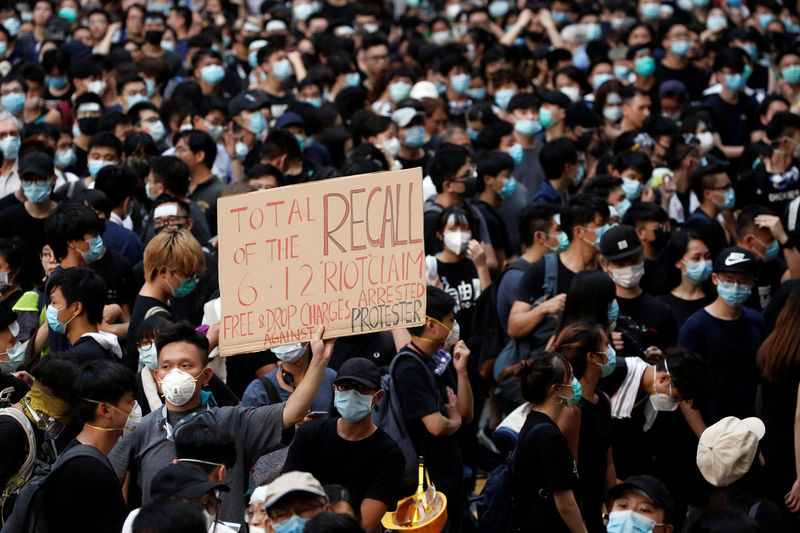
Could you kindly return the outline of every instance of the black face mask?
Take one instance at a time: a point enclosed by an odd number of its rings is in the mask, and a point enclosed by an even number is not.
[[[164,32],[159,30],[147,30],[145,33],[145,38],[146,42],[152,45],[160,45]]]
[[[80,131],[84,134],[88,136],[94,135],[98,131],[99,127],[99,117],[88,117],[78,119],[78,124]]]
[[[478,180],[474,177],[467,178],[469,179],[458,181],[464,185],[464,191],[458,194],[464,198],[471,198],[477,193],[478,189]]]

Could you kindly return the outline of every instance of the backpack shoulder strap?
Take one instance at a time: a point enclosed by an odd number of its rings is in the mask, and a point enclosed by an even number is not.
[[[271,404],[275,404],[282,403],[280,396],[273,383],[269,379],[266,374],[258,378],[264,388],[270,403]]]
[[[418,356],[411,351],[405,348],[396,354],[390,365],[389,372],[390,376],[394,376],[394,371],[397,363],[401,357],[409,358],[422,367],[428,380],[429,386],[435,391],[437,388],[436,382],[432,372],[430,370]]]
[[[756,520],[756,516],[760,507],[762,503],[762,500],[758,500],[751,506],[747,514],[751,519]]]
[[[161,314],[167,314],[167,315],[171,314],[169,310],[162,306],[158,305],[152,307],[146,312],[143,320],[145,320],[156,315]]]
[[[0,497],[4,501],[6,497],[12,493],[17,492],[21,487],[30,477],[34,469],[37,449],[34,431],[31,423],[25,415],[17,409],[13,407],[0,408],[0,416],[8,416],[14,419],[22,428],[26,435],[28,447],[28,453],[23,463],[16,473],[10,478]]]
[[[558,291],[558,256],[554,253],[549,253],[544,256],[545,264],[544,282],[543,284],[544,294],[549,298],[555,296]]]

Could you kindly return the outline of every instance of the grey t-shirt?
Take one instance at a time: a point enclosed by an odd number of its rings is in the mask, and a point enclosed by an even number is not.
[[[224,495],[218,519],[241,524],[245,501],[244,494],[248,487],[248,473],[259,457],[288,444],[293,436],[293,426],[283,431],[283,404],[276,404],[257,408],[236,407],[214,407],[210,408],[216,423],[228,430],[236,441],[236,465],[228,471],[225,482],[232,490]],[[141,491],[142,504],[150,502],[150,485],[155,474],[175,458],[174,442],[167,438],[166,421],[161,408],[146,415],[137,429],[119,440],[108,456],[121,485],[127,472],[131,472]],[[129,490],[136,490],[133,484]]]
[[[544,174],[539,157],[544,141],[537,141],[536,145],[531,148],[524,150],[522,163],[514,170],[513,175],[515,179],[525,185],[530,196],[536,193],[544,181]]]

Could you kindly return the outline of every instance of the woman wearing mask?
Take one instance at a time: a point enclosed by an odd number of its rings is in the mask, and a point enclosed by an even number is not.
[[[531,409],[521,430],[515,452],[511,483],[515,503],[514,514],[515,522],[522,533],[538,531],[582,533],[586,531],[577,498],[579,483],[576,465],[565,438],[556,424],[566,406],[576,404],[580,399],[580,385],[573,375],[570,364],[561,354],[548,352],[526,361],[520,370],[519,378],[523,397],[531,403]]]
[[[573,280],[568,291],[563,313],[560,322],[560,329],[563,330],[571,324],[581,321],[589,321],[606,327],[608,331],[612,330],[619,315],[619,306],[615,298],[615,286],[612,280],[604,273],[598,270],[578,272]],[[611,332],[612,344],[616,350],[621,351],[624,347],[621,332]]]
[[[470,339],[473,308],[482,291],[492,284],[483,248],[479,242],[472,238],[473,233],[472,229],[476,224],[471,212],[458,204],[444,210],[439,219],[437,237],[443,241],[443,250],[435,258],[431,256],[425,259],[429,278],[434,278],[437,274],[443,289],[455,299],[456,303],[455,309],[456,319],[460,327],[460,337],[465,340]]]
[[[685,231],[673,235],[668,246],[665,276],[663,283],[665,288],[670,291],[657,297],[672,309],[679,327],[685,322],[687,318],[713,301],[716,296],[707,283],[712,271],[712,258],[708,247],[694,232]]]
[[[311,353],[308,343],[294,343],[271,348],[271,352],[278,360],[277,367],[266,375],[252,381],[247,387],[242,397],[242,405],[248,407],[255,407],[277,403],[285,402],[296,388],[302,381],[308,368],[311,357]],[[334,370],[327,368],[322,382],[311,406],[308,418],[327,417],[333,406],[333,387],[336,374]]]
[[[610,401],[606,395],[596,389],[598,381],[614,372],[616,361],[616,352],[611,344],[605,326],[587,321],[580,321],[563,328],[559,334],[553,347],[570,362],[575,376],[581,384],[581,394],[578,403],[565,408],[558,420],[558,425],[566,439],[570,451],[576,459],[580,481],[580,498],[587,529],[591,533],[605,533],[605,527],[602,521],[602,509],[606,496],[606,491],[617,483],[611,448],[611,424]]]
[[[407,67],[401,67],[389,72],[386,76],[386,84],[379,88],[376,85],[376,98],[373,102],[371,107],[374,112],[380,115],[389,116],[394,110],[397,103],[404,99],[409,97],[412,87],[416,81],[416,77],[413,71]]]
[[[622,116],[622,100],[621,96],[623,88],[622,83],[616,80],[610,80],[602,84],[595,92],[595,99],[594,108],[596,112],[603,119],[602,138],[605,144],[610,145],[621,133],[620,123]]]

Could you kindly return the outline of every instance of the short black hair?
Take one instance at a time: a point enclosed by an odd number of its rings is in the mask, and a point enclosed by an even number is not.
[[[135,392],[137,387],[135,375],[126,367],[118,362],[106,360],[91,360],[82,365],[75,384],[75,389],[77,398],[76,405],[76,413],[83,422],[90,422],[95,416],[97,403],[108,403],[114,405],[128,392]]]
[[[122,143],[114,134],[107,131],[102,131],[93,135],[90,139],[88,144],[87,153],[95,146],[112,148],[116,153],[118,158],[122,157],[123,151]]]
[[[106,302],[107,289],[104,280],[90,268],[80,266],[55,271],[48,280],[48,291],[51,295],[55,289],[59,288],[68,306],[78,301],[83,305],[87,318],[92,325],[101,324],[103,309]]]
[[[777,143],[781,137],[786,136],[791,137],[796,131],[800,130],[800,116],[788,111],[776,113],[767,125],[765,130],[768,138],[774,143]]]
[[[437,287],[429,285],[426,289],[426,316],[437,320],[442,321],[449,313],[453,312],[456,303],[452,296],[443,290]],[[424,332],[425,324],[407,329],[413,336]]]
[[[514,159],[508,154],[497,149],[481,154],[477,162],[476,167],[478,182],[478,190],[482,192],[485,188],[484,176],[490,176],[495,177],[501,172],[505,170],[514,170]]]
[[[175,435],[175,451],[176,457],[179,461],[189,459],[219,464],[223,464],[229,469],[233,468],[236,462],[236,443],[230,432],[223,426],[202,421],[184,425]],[[191,462],[208,473],[210,464]]]
[[[668,214],[660,205],[650,202],[637,202],[633,203],[623,217],[620,223],[638,228],[641,228],[647,221],[654,221],[665,224],[668,220]]]
[[[547,232],[552,224],[554,215],[559,213],[559,209],[555,206],[551,204],[541,203],[527,204],[520,212],[518,218],[518,228],[521,242],[524,247],[529,247],[533,245],[536,232]]]
[[[571,198],[567,206],[562,210],[561,223],[562,228],[572,240],[575,226],[582,226],[593,221],[596,213],[600,213],[605,221],[609,216],[609,209],[607,204],[604,199],[595,195],[586,193],[579,193]]]
[[[735,236],[737,240],[741,240],[749,233],[753,232],[756,227],[755,220],[758,215],[776,215],[776,213],[763,205],[751,204],[744,207],[739,213],[737,217],[736,224]]]
[[[644,179],[649,179],[652,173],[653,167],[651,160],[646,154],[640,151],[632,151],[628,150],[620,153],[614,158],[614,169],[621,173],[629,168],[632,168],[641,173]]]
[[[174,156],[159,156],[153,162],[151,168],[155,181],[163,184],[166,191],[178,196],[185,196],[188,191],[188,187],[190,178],[190,172],[188,166],[181,160]]]
[[[107,165],[98,171],[95,181],[95,189],[105,193],[114,208],[121,205],[125,200],[133,195],[136,187],[137,177],[134,171],[127,166]]]
[[[49,214],[45,222],[45,228],[46,242],[52,249],[56,260],[60,262],[67,254],[67,245],[68,241],[83,240],[86,233],[95,233],[102,234],[104,227],[103,223],[92,209],[80,203],[65,202],[58,205],[54,211]]]
[[[107,221],[110,217],[111,212],[115,206],[110,201],[107,196],[103,191],[96,189],[82,189],[75,194],[73,201],[89,206],[91,208],[97,213],[98,211],[104,215]],[[102,168],[108,168],[112,165],[110,165]]]
[[[690,187],[701,203],[703,202],[704,192],[706,190],[714,188],[716,183],[715,176],[726,173],[724,169],[721,165],[713,164],[705,167],[702,167],[692,172],[689,177]]]
[[[363,532],[359,521],[351,515],[335,512],[323,512],[314,516],[307,522],[303,531],[306,533],[358,533]]]
[[[700,395],[709,388],[711,372],[708,362],[701,357],[683,348],[677,347],[672,347],[665,350],[665,357],[657,365],[657,370],[663,371],[668,370],[674,387],[678,390],[682,400],[690,400]]]
[[[443,232],[451,216],[455,217],[456,220],[461,223],[466,222],[469,226],[472,233],[477,235],[477,223],[471,211],[466,205],[454,204],[443,210],[439,216],[436,229]]]
[[[555,180],[561,177],[566,164],[577,164],[578,160],[578,151],[573,141],[566,137],[560,137],[544,144],[541,150],[539,158],[542,169],[547,180]]]
[[[216,143],[209,134],[201,130],[191,130],[189,131],[181,132],[175,142],[177,143],[179,139],[184,139],[190,150],[194,153],[201,151],[204,152],[203,164],[209,169],[213,166],[217,153]]]
[[[449,143],[444,143],[438,149],[431,162],[429,170],[429,174],[436,188],[437,192],[442,192],[443,184],[447,181],[452,181],[459,169],[465,165],[469,159],[469,153],[464,147]]]
[[[713,64],[713,68],[714,72],[721,72],[723,68],[730,68],[735,73],[743,73],[745,65],[744,56],[743,58],[744,51],[736,48],[723,48],[717,52]]]
[[[181,321],[163,327],[156,338],[156,346],[159,356],[166,345],[177,342],[186,342],[194,345],[197,349],[204,367],[208,364],[209,343],[205,336],[200,333],[189,323],[185,321]]]
[[[0,301],[0,331],[4,330],[10,325],[17,320],[18,316],[16,312],[10,306],[9,302],[5,301]]]
[[[102,132],[110,132],[114,130],[118,124],[131,124],[131,118],[127,115],[117,110],[105,110],[100,118],[99,125],[99,130]]]
[[[609,175],[600,175],[586,182],[582,190],[582,192],[594,194],[607,200],[611,191],[616,188],[621,187],[623,182],[621,178],[614,177]]]
[[[482,150],[494,150],[498,149],[502,138],[503,137],[513,134],[514,128],[510,123],[500,119],[485,125],[478,134],[474,142],[475,146]]]
[[[132,525],[133,533],[167,533],[177,531],[184,533],[206,533],[208,527],[201,509],[196,504],[190,504],[182,500],[170,498],[159,499],[142,506]],[[142,7],[139,3],[130,7]]]
[[[295,161],[301,158],[301,152],[299,143],[294,135],[286,129],[272,129],[268,135],[261,148],[260,155],[262,159],[272,160],[287,153],[289,161]]]
[[[278,186],[282,186],[286,184],[286,179],[283,173],[276,166],[269,164],[262,164],[260,163],[255,165],[246,172],[245,181],[247,181],[265,176],[272,176],[276,178]]]
[[[30,374],[38,381],[51,390],[54,396],[65,401],[74,407],[74,385],[78,375],[79,369],[79,364],[75,357],[67,353],[63,353],[50,354],[45,357],[37,359],[29,370]]]
[[[533,356],[523,366],[520,372],[520,385],[522,397],[534,405],[540,404],[546,399],[550,386],[554,384],[563,384],[569,374],[569,363],[561,354],[553,352],[544,352]]]

